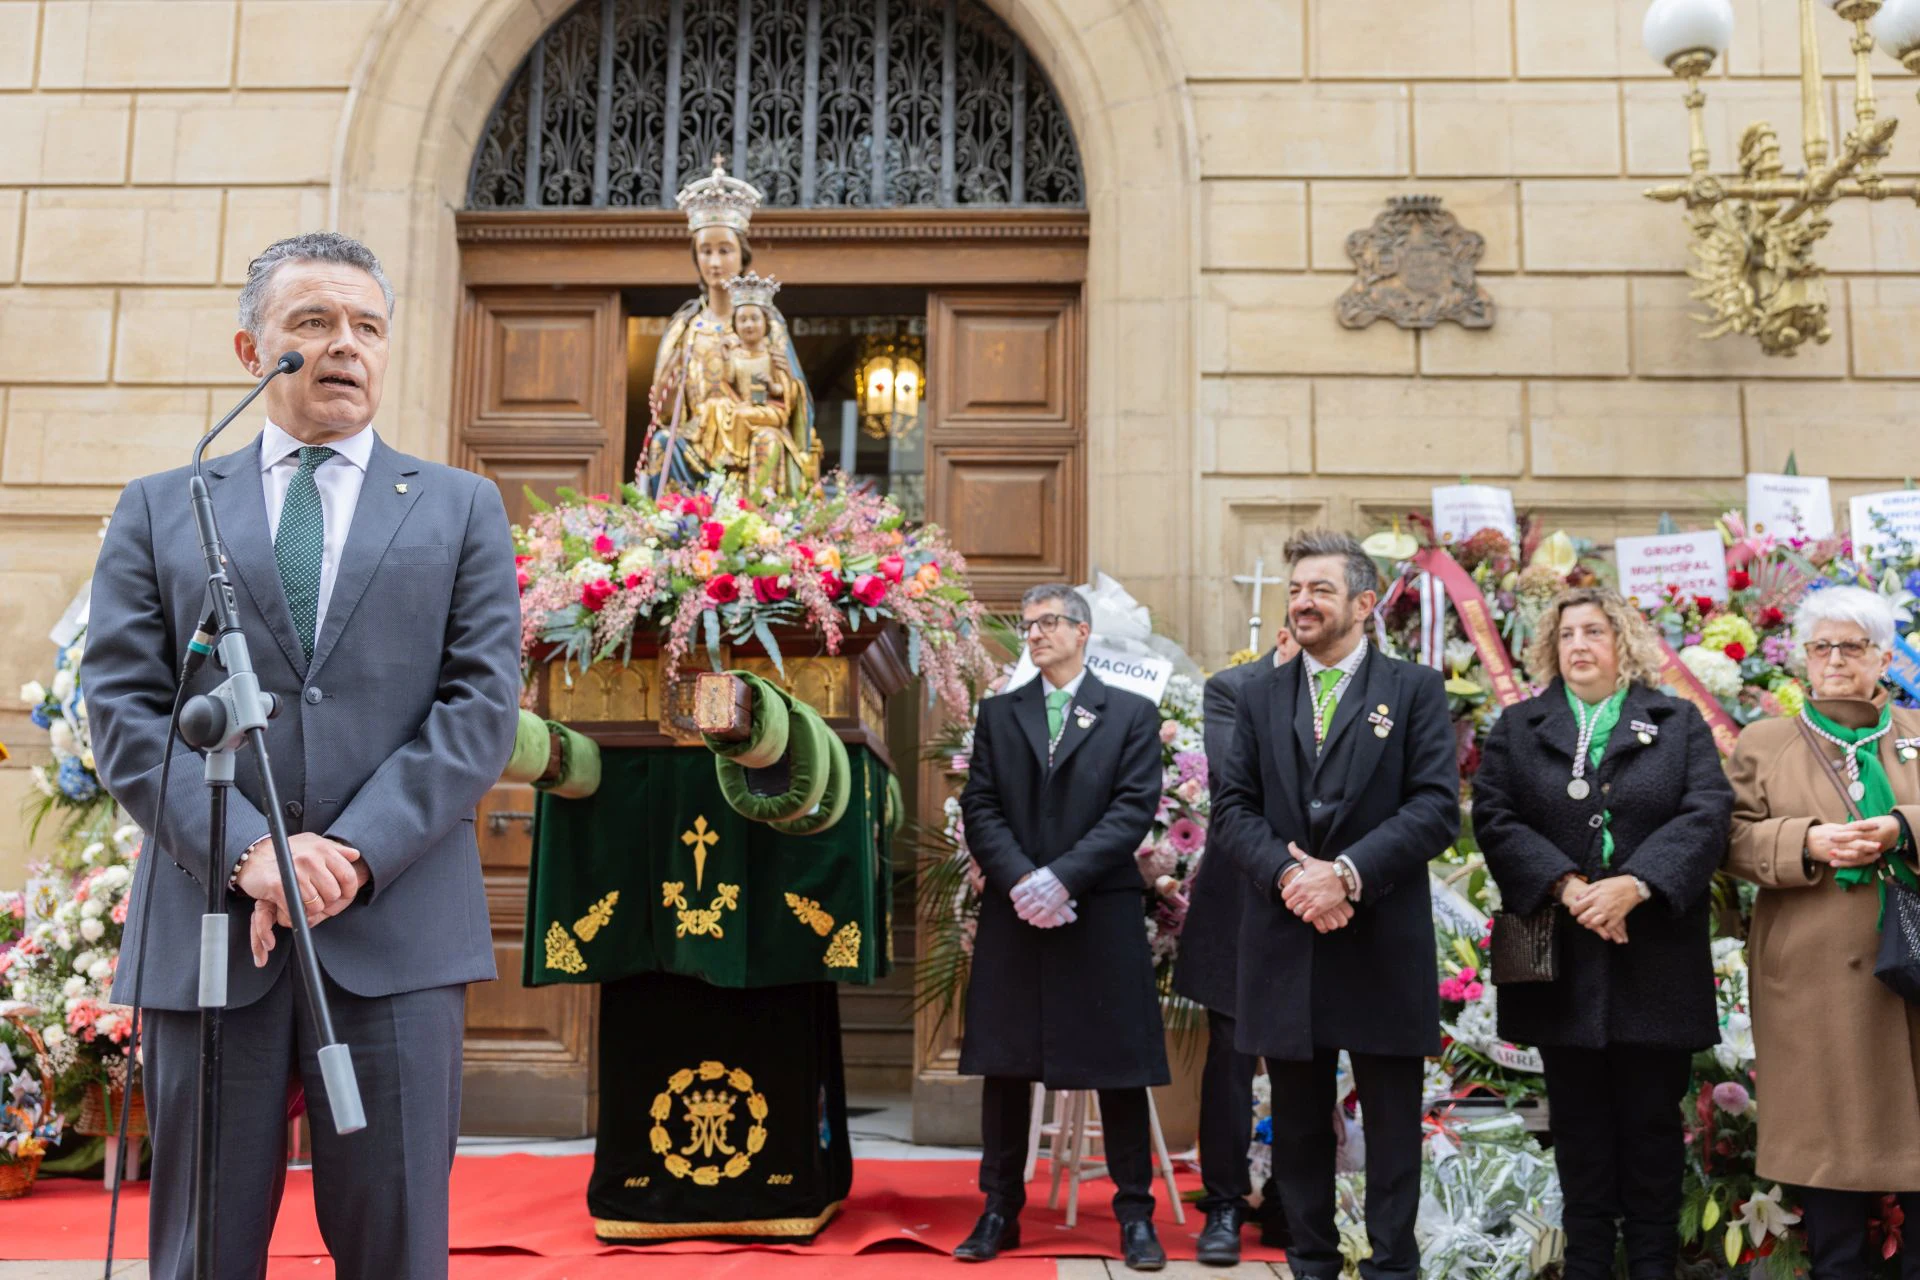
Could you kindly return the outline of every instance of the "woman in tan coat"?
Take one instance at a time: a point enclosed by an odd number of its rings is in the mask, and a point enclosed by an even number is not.
[[[1757,1077],[1760,1088],[1758,1174],[1798,1188],[1815,1280],[1866,1276],[1868,1217],[1879,1194],[1897,1192],[1909,1223],[1920,1222],[1920,1011],[1877,981],[1873,972],[1879,941],[1877,875],[1914,864],[1914,830],[1920,826],[1920,712],[1894,709],[1880,681],[1889,664],[1896,618],[1882,597],[1860,588],[1831,588],[1809,596],[1799,607],[1795,630],[1805,649],[1812,696],[1800,718],[1758,722],[1742,733],[1730,768],[1736,795],[1729,871],[1760,886],[1749,943]],[[1920,1240],[1909,1236],[1902,1275],[1920,1278]]]

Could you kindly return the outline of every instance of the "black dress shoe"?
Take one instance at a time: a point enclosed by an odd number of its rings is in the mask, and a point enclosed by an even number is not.
[[[986,1262],[995,1259],[1002,1250],[1019,1248],[1020,1242],[1018,1219],[1009,1219],[998,1213],[990,1211],[981,1216],[972,1232],[954,1251],[953,1257],[966,1262]]]
[[[1215,1266],[1236,1266],[1241,1260],[1240,1230],[1244,1219],[1244,1210],[1230,1206],[1209,1211],[1197,1244],[1196,1258],[1200,1263]]]
[[[1151,1222],[1142,1220],[1126,1222],[1121,1225],[1121,1240],[1125,1267],[1137,1271],[1158,1271],[1165,1267],[1167,1258]]]

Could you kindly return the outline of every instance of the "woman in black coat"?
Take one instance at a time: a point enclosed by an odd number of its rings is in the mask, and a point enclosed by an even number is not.
[[[1692,1054],[1719,1041],[1710,950],[1709,885],[1726,849],[1733,796],[1708,727],[1695,706],[1657,691],[1658,651],[1645,618],[1612,591],[1584,588],[1564,592],[1544,613],[1528,662],[1534,675],[1553,677],[1543,693],[1504,712],[1489,737],[1474,788],[1474,828],[1508,913],[1556,912],[1558,974],[1554,982],[1506,983],[1498,988],[1500,1034],[1542,1051],[1556,1160],[1566,1200],[1566,1280],[1599,1280],[1612,1276],[1617,1238],[1624,1236],[1630,1280],[1669,1280],[1675,1274],[1684,1159],[1681,1101],[1687,1089]]]

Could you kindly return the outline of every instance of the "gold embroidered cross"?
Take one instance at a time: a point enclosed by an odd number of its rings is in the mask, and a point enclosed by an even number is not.
[[[718,833],[709,829],[705,817],[697,816],[694,828],[682,834],[682,842],[692,847],[696,870],[696,889],[701,888],[703,883],[704,865],[709,849],[718,842]]]

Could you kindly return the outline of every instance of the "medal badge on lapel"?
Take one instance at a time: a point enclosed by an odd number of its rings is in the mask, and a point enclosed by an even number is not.
[[[1379,704],[1375,710],[1367,715],[1368,723],[1372,725],[1374,734],[1377,738],[1386,739],[1390,734],[1395,723],[1389,716],[1389,707],[1385,704]]]
[[[1073,711],[1075,724],[1083,732],[1089,730],[1098,718],[1096,713],[1084,707],[1074,706]]]
[[[1648,721],[1634,720],[1629,725],[1630,729],[1635,733],[1640,744],[1645,745],[1651,745],[1658,735],[1659,729],[1657,725]]]
[[[1920,758],[1920,737],[1897,738],[1893,745],[1898,758],[1905,763],[1911,763]]]

